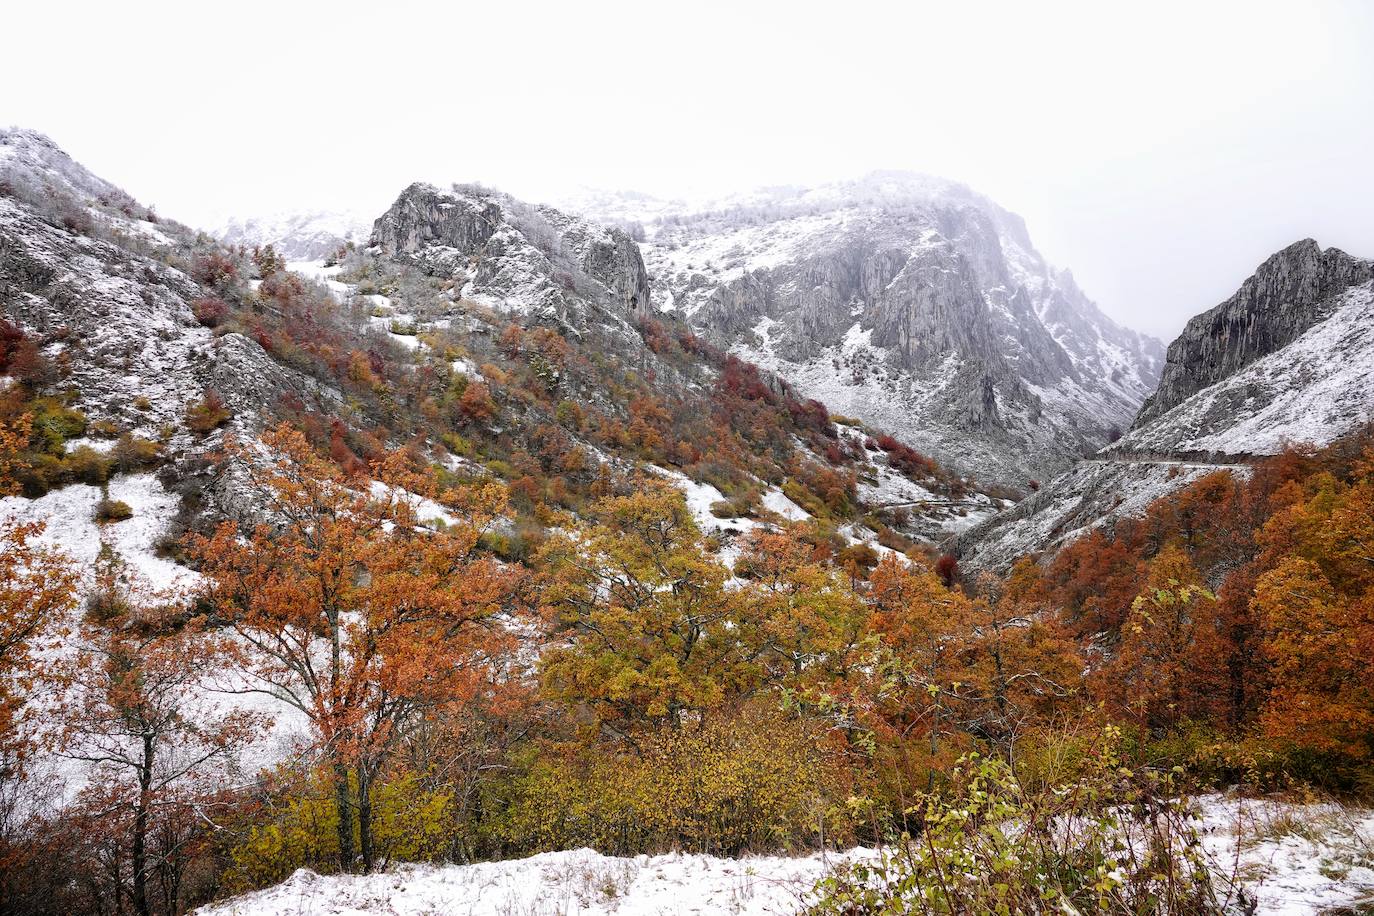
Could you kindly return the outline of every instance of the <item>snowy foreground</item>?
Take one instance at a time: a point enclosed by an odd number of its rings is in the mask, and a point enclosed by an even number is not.
[[[199,916],[309,916],[371,914],[481,916],[565,916],[677,914],[785,914],[797,912],[817,877],[826,871],[820,857],[757,857],[735,860],[702,855],[675,854],[621,858],[603,856],[588,848],[503,862],[444,867],[407,866],[379,875],[323,877],[302,869],[281,885],[198,911]],[[829,864],[870,852],[859,850],[844,856],[828,855]]]
[[[614,858],[584,849],[503,862],[448,867],[404,866],[380,875],[323,877],[302,869],[281,885],[201,909],[198,916],[356,916],[360,914],[484,916],[667,916],[671,914],[730,914],[756,916],[795,913],[804,905],[814,881],[837,863],[877,855],[861,848],[842,855],[732,859],[683,854]],[[1332,805],[1300,805],[1209,796],[1199,800],[1204,845],[1222,873],[1236,874],[1259,900],[1259,914],[1313,914],[1374,900],[1374,811],[1351,811]]]

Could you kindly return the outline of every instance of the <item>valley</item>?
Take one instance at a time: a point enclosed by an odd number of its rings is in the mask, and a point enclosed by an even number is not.
[[[1369,517],[1374,493],[1374,263],[1304,239],[1268,257],[1229,299],[1195,317],[1169,347],[1118,324],[1034,249],[1022,219],[961,184],[902,171],[687,203],[616,192],[534,204],[482,185],[410,183],[374,218],[328,210],[234,219],[212,235],[155,212],[75,161],[43,133],[17,128],[0,131],[0,888],[12,913],[127,911],[160,916],[314,912],[776,912],[982,912],[1000,898],[1011,911],[1046,912],[1060,904],[1117,913],[1316,912],[1365,900],[1372,887],[1367,786],[1374,714],[1363,676],[1372,629]]]

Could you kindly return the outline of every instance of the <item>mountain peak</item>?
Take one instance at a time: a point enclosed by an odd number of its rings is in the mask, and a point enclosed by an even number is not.
[[[1334,295],[1374,276],[1374,262],[1353,257],[1336,248],[1324,249],[1310,237],[1296,242],[1269,256],[1228,300],[1191,319],[1180,336],[1169,347],[1159,388],[1143,406],[1135,422],[1138,427],[1163,414],[1201,390],[1229,376],[1258,359],[1279,350],[1329,315]]]

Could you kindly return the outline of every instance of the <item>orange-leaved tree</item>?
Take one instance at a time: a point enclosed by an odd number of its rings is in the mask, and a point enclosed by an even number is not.
[[[980,699],[968,711],[965,727],[1009,752],[1018,735],[1028,727],[1048,721],[1081,686],[1083,663],[1069,634],[1050,606],[1040,600],[1039,566],[1028,560],[1017,564],[1003,581],[985,573],[978,581],[980,595],[970,609],[969,677]]]
[[[745,580],[738,593],[743,608],[736,624],[736,634],[750,658],[757,657],[770,684],[779,686],[808,707],[823,699],[827,707],[842,698],[846,682],[856,667],[870,660],[872,647],[871,609],[850,586],[849,577],[833,566],[825,566],[813,554],[813,548],[789,531],[761,529],[750,536],[735,567],[737,575]]]
[[[263,435],[267,456],[238,447],[230,451],[265,497],[268,517],[244,537],[233,524],[225,524],[210,538],[197,538],[192,547],[208,583],[207,597],[232,634],[248,681],[242,689],[271,694],[307,718],[333,779],[341,868],[372,868],[373,860],[371,785],[399,741],[428,711],[463,703],[499,674],[516,645],[516,631],[510,624],[517,575],[479,549],[479,539],[504,508],[505,488],[489,483],[442,494],[432,473],[414,470],[412,455],[394,452],[371,469],[376,480],[351,476],[313,451],[301,433],[284,425]]]
[[[260,714],[208,700],[209,683],[222,664],[215,639],[204,632],[204,619],[186,619],[184,595],[154,593],[138,581],[116,586],[110,576],[97,585],[105,590],[99,621],[82,625],[71,650],[56,667],[63,698],[56,740],[57,753],[86,765],[87,782],[68,813],[83,826],[81,843],[106,865],[103,878],[110,883],[98,892],[121,905],[126,899],[137,916],[180,912],[182,877],[196,843],[201,839],[199,806],[220,793],[237,753],[266,722]]]
[[[1165,730],[1188,719],[1210,719],[1225,694],[1227,649],[1214,595],[1207,589],[1195,567],[1181,547],[1171,544],[1162,549],[1150,563],[1144,591],[1134,600],[1121,632],[1121,641],[1114,661],[1100,672],[1100,690],[1140,724],[1154,730]]]
[[[1272,516],[1260,535],[1269,569],[1256,581],[1253,604],[1262,633],[1264,655],[1270,666],[1271,687],[1260,716],[1264,733],[1296,747],[1363,760],[1374,754],[1374,685],[1368,662],[1374,655],[1374,451],[1368,451],[1356,465],[1355,479],[1348,485],[1325,473],[1313,475],[1307,482],[1308,495]]]
[[[953,731],[962,697],[969,697],[965,655],[972,632],[972,605],[964,593],[957,588],[949,588],[932,568],[887,554],[870,576],[875,628],[881,638],[887,659],[881,717],[901,744],[910,738],[923,737],[928,741],[928,785],[933,785],[935,764],[940,755],[940,739]]]
[[[60,635],[75,605],[78,573],[65,555],[41,544],[42,522],[25,522],[0,507],[0,899],[6,898],[9,880],[19,876],[21,848],[15,844],[13,834],[22,818],[18,810],[24,793],[17,791],[37,744],[31,726],[33,717],[28,702],[38,671],[38,653],[45,642]],[[0,497],[11,496],[19,490],[13,477],[30,434],[30,420],[27,415],[9,423],[0,421]]]

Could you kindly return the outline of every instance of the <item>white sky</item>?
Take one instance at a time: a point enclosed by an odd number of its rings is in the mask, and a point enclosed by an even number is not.
[[[657,2],[305,3],[27,3],[5,9],[0,72],[0,122],[42,129],[92,170],[181,221],[208,226],[222,216],[355,206],[379,213],[410,180],[479,180],[535,199],[583,185],[663,193],[723,193],[759,185],[850,178],[876,168],[914,169],[963,180],[1025,217],[1036,245],[1124,323],[1170,339],[1189,316],[1227,297],[1266,255],[1301,236],[1374,257],[1374,3],[1304,2],[867,3]]]

